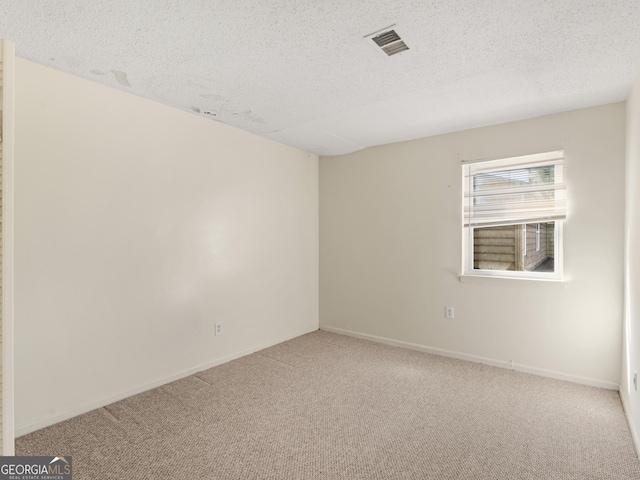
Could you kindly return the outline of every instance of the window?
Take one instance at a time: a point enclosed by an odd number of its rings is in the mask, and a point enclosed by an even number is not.
[[[564,180],[564,155],[562,151],[544,153],[489,161],[463,162],[464,197],[464,273],[472,275],[495,275],[528,278],[562,278],[562,225],[566,215],[566,186]]]

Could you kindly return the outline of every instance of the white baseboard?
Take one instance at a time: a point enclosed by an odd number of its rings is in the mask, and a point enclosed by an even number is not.
[[[321,325],[320,330],[354,337],[394,346],[405,348],[447,357],[459,359],[532,374],[539,376],[562,380],[580,384],[619,391],[619,384],[601,380],[567,374],[564,373],[505,361],[432,347],[368,334],[361,333],[330,326]]]
[[[60,422],[108,405],[132,396],[190,376],[194,374],[239,358],[317,330],[316,328],[302,330],[294,334],[287,335],[274,341],[252,347],[183,371],[139,386],[119,393],[115,395],[68,410],[55,415],[39,419],[38,420],[16,426],[15,435],[16,438]]]
[[[630,431],[634,444],[638,458],[640,458],[640,438],[632,422],[631,421],[630,410],[624,395],[620,392],[620,398],[627,421]]]

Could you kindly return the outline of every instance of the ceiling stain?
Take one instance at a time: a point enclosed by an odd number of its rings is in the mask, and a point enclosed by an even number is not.
[[[126,87],[131,87],[131,85],[128,80],[127,77],[127,73],[122,71],[112,70],[111,71],[114,75],[115,79],[122,85]]]
[[[193,106],[191,106],[191,108],[194,112],[198,113],[202,113],[201,112],[200,108]]]
[[[266,124],[265,120],[261,117],[258,116],[254,114],[253,113],[251,109],[248,109],[240,113],[234,114],[236,115],[240,115],[244,117],[246,119],[254,123],[262,124]]]
[[[264,124],[266,123],[263,118],[260,117],[254,114],[253,113],[251,109],[247,109],[243,111],[238,113],[233,113],[232,115],[236,116],[238,115],[243,117],[247,120],[254,123]]]
[[[104,72],[100,70],[91,70],[90,73],[97,75],[106,75],[106,72]]]

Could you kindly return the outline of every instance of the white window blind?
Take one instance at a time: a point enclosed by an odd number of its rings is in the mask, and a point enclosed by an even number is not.
[[[566,219],[566,186],[564,180],[565,159],[563,150],[497,160],[470,162],[463,162],[464,176],[464,227],[481,227],[516,224],[535,223]]]

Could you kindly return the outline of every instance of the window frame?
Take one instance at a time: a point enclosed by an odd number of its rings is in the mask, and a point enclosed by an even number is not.
[[[541,272],[523,271],[478,269],[474,268],[474,228],[484,228],[480,226],[465,226],[465,192],[466,184],[465,165],[469,163],[502,162],[506,162],[512,158],[517,159],[522,157],[500,157],[500,158],[463,162],[461,179],[462,185],[462,248],[463,246],[461,277],[488,277],[512,279],[564,281],[564,262],[563,255],[564,219],[551,218],[547,220],[537,220],[533,222],[508,223],[512,225],[525,225],[533,223],[547,223],[554,222],[554,272]],[[563,181],[566,182],[566,162],[562,168]],[[564,159],[564,152],[560,152]],[[532,154],[536,155],[547,155],[545,154]]]

